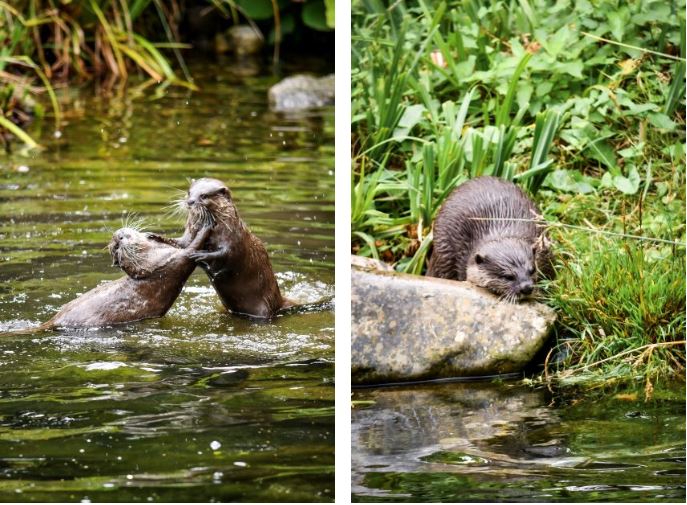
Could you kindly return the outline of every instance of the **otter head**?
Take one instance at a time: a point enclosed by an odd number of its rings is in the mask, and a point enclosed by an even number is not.
[[[113,261],[113,265],[122,269],[126,274],[135,279],[142,279],[148,277],[154,270],[158,261],[157,254],[162,248],[169,247],[157,243],[147,238],[143,233],[131,228],[121,228],[114,233],[108,247],[110,253]]]
[[[215,223],[236,214],[231,194],[227,186],[221,181],[211,178],[203,178],[193,181],[188,191],[184,204],[189,214],[189,221],[197,228],[204,226],[214,226]]]
[[[482,241],[475,249],[468,260],[466,276],[468,281],[487,289],[509,301],[516,301],[528,296],[533,292],[537,277],[536,263],[535,259],[536,247],[527,241],[516,238],[505,238],[497,240]]]

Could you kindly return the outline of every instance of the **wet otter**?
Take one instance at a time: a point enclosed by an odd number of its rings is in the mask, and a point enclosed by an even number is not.
[[[54,317],[34,330],[61,328],[100,327],[136,321],[143,319],[163,316],[169,309],[180,293],[184,284],[195,268],[195,262],[190,255],[199,248],[210,233],[210,228],[206,227],[198,233],[184,250],[150,239],[144,234],[130,228],[123,228],[115,232],[108,248],[113,259],[113,265],[121,268],[127,275],[119,279],[102,284],[64,305]]]
[[[541,218],[538,208],[516,184],[495,177],[485,176],[473,179],[457,187],[444,202],[434,223],[434,244],[426,275],[455,280],[467,280],[479,286],[484,287],[510,301],[516,301],[531,294],[539,277],[552,278],[553,274],[549,241],[542,226],[530,221]]]
[[[225,307],[233,313],[259,318],[271,318],[281,310],[294,306],[294,302],[282,297],[274,274],[268,254],[262,242],[252,233],[241,219],[235,206],[230,192],[226,185],[217,179],[203,178],[192,182],[185,200],[179,202],[188,213],[184,235],[179,239],[167,239],[154,235],[150,236],[182,247],[187,245],[195,234],[204,226],[213,226],[212,232],[205,243],[205,248],[190,255],[206,272]]]

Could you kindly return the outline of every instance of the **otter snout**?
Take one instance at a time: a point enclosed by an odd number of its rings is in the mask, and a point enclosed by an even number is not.
[[[534,283],[530,280],[526,280],[528,281],[521,282],[518,288],[519,293],[526,295],[530,295],[532,293],[534,288]]]
[[[197,200],[193,198],[190,198],[186,200],[186,205],[189,207],[193,207],[197,202]]]
[[[120,242],[132,238],[135,232],[136,231],[129,228],[121,228],[114,233],[113,238],[116,242]]]

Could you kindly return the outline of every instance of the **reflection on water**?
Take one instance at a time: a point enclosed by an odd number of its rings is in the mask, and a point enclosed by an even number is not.
[[[383,388],[355,391],[352,418],[352,460],[354,501],[482,501],[685,501],[685,427],[684,394],[677,393],[674,401],[631,402],[610,398],[597,402],[587,402],[555,407],[546,392],[507,384],[470,383]]]
[[[107,329],[68,331],[5,337],[0,342],[0,494],[2,501],[30,500],[169,501],[330,501],[333,496],[333,390],[334,310],[282,316],[270,323],[257,323],[227,315],[203,272],[198,268],[166,317]],[[85,92],[69,97],[62,135],[56,138],[46,122],[40,139],[49,149],[28,159],[17,155],[0,163],[0,330],[37,324],[50,318],[62,305],[101,282],[121,276],[104,248],[112,232],[133,216],[144,220],[146,229],[173,236],[181,235],[184,220],[169,214],[170,204],[188,188],[188,178],[210,176],[228,183],[241,214],[254,233],[265,242],[284,295],[301,302],[314,302],[333,297],[334,221],[333,108],[283,117],[267,109],[267,88],[278,80],[261,66],[248,72],[225,62],[196,62],[192,70],[202,91],[171,89],[160,99],[107,98]]]

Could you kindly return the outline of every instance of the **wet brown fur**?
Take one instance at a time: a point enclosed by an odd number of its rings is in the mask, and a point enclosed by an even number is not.
[[[469,282],[484,287],[510,301],[516,301],[530,294],[539,279],[553,277],[552,260],[549,241],[542,226],[529,220],[536,220],[541,218],[538,208],[521,189],[512,183],[498,178],[485,176],[471,180],[457,187],[449,196],[441,207],[434,224],[434,245],[426,275]]]
[[[204,250],[196,252],[192,256],[206,272],[225,307],[232,312],[259,318],[271,318],[281,310],[293,306],[293,302],[282,297],[271,264],[268,254],[262,241],[253,234],[241,219],[227,186],[217,179],[203,178],[192,182],[186,199],[179,203],[188,211],[184,236],[173,242],[184,247],[203,225],[213,226],[212,231],[205,243]]]
[[[209,233],[210,229],[204,229],[183,249],[156,241],[137,231],[130,228],[122,228],[114,233],[112,241],[108,247],[115,266],[118,266],[128,274],[120,279],[102,284],[64,305],[56,315],[37,329],[92,327],[100,327],[163,316],[170,308],[180,293],[184,284],[195,268],[195,262],[190,255],[201,246]]]

